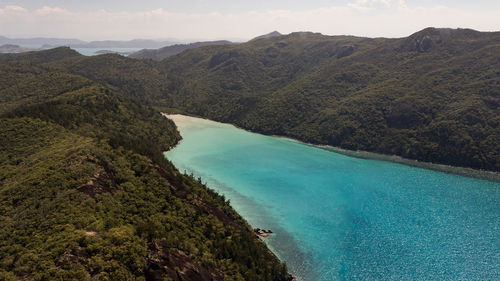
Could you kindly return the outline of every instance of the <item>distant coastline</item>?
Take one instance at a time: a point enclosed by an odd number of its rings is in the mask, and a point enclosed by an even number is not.
[[[410,159],[395,155],[389,155],[365,151],[354,151],[328,145],[309,143],[286,136],[276,135],[269,135],[272,136],[287,139],[307,145],[352,157],[364,159],[376,160],[396,163],[414,167],[446,173],[496,182],[500,182],[500,173],[492,171],[480,170],[475,169],[428,162],[423,162],[416,160]],[[162,112],[161,114],[165,117],[171,119],[167,116],[174,115],[178,115],[203,119],[210,121],[227,124],[246,131],[254,133],[263,134],[240,127],[234,124],[221,122],[198,116],[178,113],[166,113]]]

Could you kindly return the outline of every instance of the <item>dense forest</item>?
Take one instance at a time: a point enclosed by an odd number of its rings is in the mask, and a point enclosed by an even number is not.
[[[417,160],[483,169],[500,171],[500,33],[483,33],[470,30],[433,29],[429,28],[402,39],[374,39],[343,36],[326,36],[310,33],[294,33],[290,35],[257,40],[234,46],[207,47],[188,51],[162,62],[163,69],[168,73],[172,99],[175,107],[185,112],[239,125],[244,128],[267,134],[285,135],[311,143],[326,144],[353,150],[363,150],[401,156]]]
[[[288,280],[287,269],[254,234],[250,227],[230,206],[228,201],[205,186],[197,179],[179,172],[161,154],[181,139],[172,121],[161,116],[159,112],[130,96],[86,77],[43,67],[52,62],[80,56],[72,50],[62,48],[54,50],[16,55],[0,55],[0,280]]]
[[[352,150],[362,150],[400,156],[416,160],[496,171],[500,171],[500,36],[498,32],[485,33],[467,29],[443,29],[427,28],[406,38],[393,39],[344,36],[326,36],[314,33],[303,32],[257,39],[241,44],[206,46],[188,50],[159,62],[151,60],[136,60],[116,55],[85,57],[76,54],[48,62],[38,61],[41,68],[83,76],[160,110],[194,115],[231,123],[260,133],[289,136],[306,142],[330,145]],[[58,49],[53,51],[64,53],[69,49]]]

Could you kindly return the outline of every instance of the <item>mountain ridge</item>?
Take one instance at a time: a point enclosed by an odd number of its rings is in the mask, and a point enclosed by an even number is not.
[[[186,50],[202,47],[204,46],[219,45],[236,44],[226,40],[220,40],[218,41],[208,41],[198,42],[186,44],[176,44],[168,46],[163,47],[158,49],[144,49],[133,53],[129,55],[130,58],[143,59],[151,59],[156,61],[160,61],[172,56],[176,55]]]

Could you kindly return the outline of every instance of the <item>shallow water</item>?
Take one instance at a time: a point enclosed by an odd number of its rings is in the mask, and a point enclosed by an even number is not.
[[[180,170],[199,176],[211,187],[231,200],[231,204],[252,226],[274,230],[274,234],[265,239],[267,244],[288,266],[290,271],[304,281],[339,280],[500,280],[500,183],[492,182],[448,174],[383,161],[354,158],[286,139],[255,134],[228,125],[207,120],[177,115],[172,115],[184,140],[166,155]]]

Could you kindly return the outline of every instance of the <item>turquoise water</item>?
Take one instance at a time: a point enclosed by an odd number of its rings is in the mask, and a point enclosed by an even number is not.
[[[229,125],[174,114],[173,118],[184,138],[181,143],[165,155],[181,170],[199,176],[211,187],[231,199],[231,205],[253,226],[272,230],[276,233],[265,239],[268,245],[299,279],[304,281],[339,280],[500,280],[500,183],[486,181],[426,170],[388,162],[353,158],[283,138],[253,134]]]

